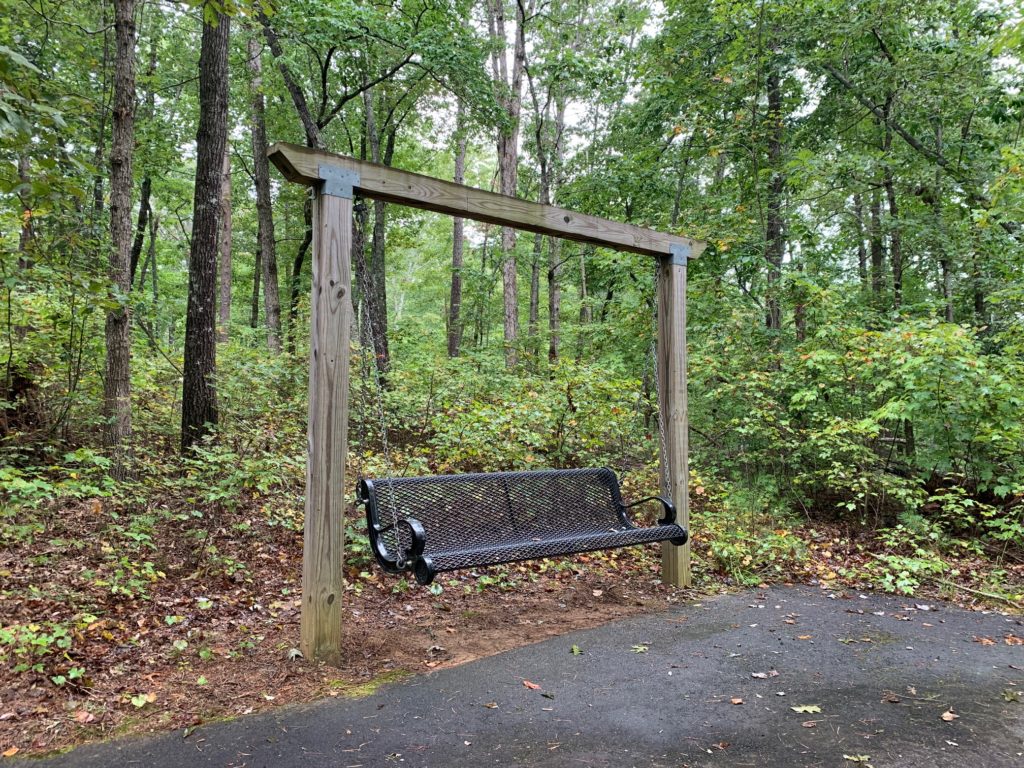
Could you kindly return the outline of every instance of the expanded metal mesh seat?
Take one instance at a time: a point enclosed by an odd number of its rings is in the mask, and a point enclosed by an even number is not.
[[[389,573],[412,571],[420,584],[429,584],[439,572],[668,540],[679,546],[687,541],[687,531],[677,524],[675,507],[663,497],[649,497],[629,505],[623,503],[615,474],[608,468],[444,475],[407,478],[361,479],[357,491],[358,502],[365,505],[370,544],[378,563]],[[660,501],[664,514],[655,526],[635,527],[630,520],[627,509],[649,501]]]

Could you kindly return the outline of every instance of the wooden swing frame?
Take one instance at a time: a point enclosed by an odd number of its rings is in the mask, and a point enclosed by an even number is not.
[[[660,481],[662,492],[676,501],[680,525],[689,528],[686,309],[687,262],[705,250],[704,242],[523,200],[298,145],[279,143],[268,149],[269,158],[288,181],[313,188],[312,282],[308,444],[304,533],[300,648],[306,658],[339,664],[342,646],[343,561],[351,326],[351,263],[353,199],[356,195],[618,250],[650,255],[658,260],[658,316],[657,361],[659,397],[664,413],[665,443],[660,452]],[[690,543],[680,547],[662,543],[662,581],[669,585],[690,586]]]

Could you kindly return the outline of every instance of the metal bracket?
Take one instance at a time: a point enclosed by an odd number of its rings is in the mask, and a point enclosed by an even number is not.
[[[360,183],[360,175],[356,172],[337,166],[321,164],[319,168],[319,176],[323,182],[320,193],[325,195],[350,199],[353,199],[353,189]]]
[[[692,255],[692,246],[688,243],[671,243],[669,247],[671,253],[660,256],[665,263],[674,266],[686,266]]]

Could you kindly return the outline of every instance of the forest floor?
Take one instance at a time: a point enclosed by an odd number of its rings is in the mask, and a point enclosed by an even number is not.
[[[344,604],[344,658],[339,668],[322,666],[297,658],[302,534],[288,527],[267,525],[254,507],[218,514],[218,527],[199,541],[188,514],[112,516],[100,500],[86,500],[40,514],[34,531],[6,530],[0,557],[0,627],[16,627],[19,635],[0,636],[0,755],[41,754],[120,734],[192,729],[201,724],[322,697],[366,695],[383,682],[452,666],[618,618],[664,609],[688,597],[686,592],[660,584],[658,548],[637,548],[585,555],[569,560],[519,564],[442,577],[433,591],[384,575],[366,562],[365,550],[349,556]],[[773,581],[842,586],[838,562],[848,567],[872,558],[843,528],[818,525],[792,534],[804,537],[808,556],[798,565],[773,575]],[[698,537],[694,550],[702,590],[718,592],[733,586],[730,579],[699,566],[707,560]],[[960,570],[981,582],[994,564],[983,560],[959,562]],[[1004,565],[1003,583],[1024,585],[1024,563]],[[989,605],[975,592],[945,593],[971,606]],[[921,600],[938,591],[922,586]]]

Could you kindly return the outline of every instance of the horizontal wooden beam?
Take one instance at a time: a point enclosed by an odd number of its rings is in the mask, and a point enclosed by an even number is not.
[[[326,165],[358,174],[358,182],[353,185],[355,194],[408,206],[609,248],[659,257],[683,250],[692,259],[705,249],[704,242],[510,197],[385,166],[291,144],[277,143],[268,150],[269,158],[289,181],[311,186],[319,185],[324,179],[319,168]]]

